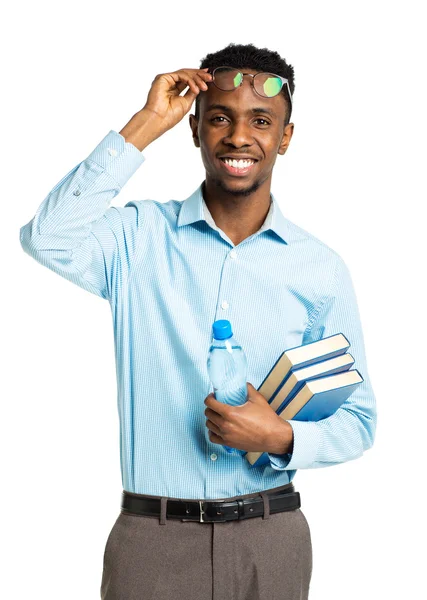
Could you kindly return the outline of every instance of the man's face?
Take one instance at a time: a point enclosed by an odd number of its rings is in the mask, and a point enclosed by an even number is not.
[[[263,182],[270,178],[278,154],[284,154],[288,146],[293,133],[293,123],[284,126],[287,109],[286,101],[282,93],[272,98],[264,98],[257,94],[251,84],[251,78],[245,76],[242,85],[233,91],[221,91],[211,81],[208,85],[208,90],[200,92],[199,120],[190,114],[190,125],[192,129],[195,145],[201,148],[202,161],[206,170],[206,178],[225,192],[236,196],[247,195],[256,191]],[[247,170],[238,170],[228,167],[221,158],[228,156],[252,157],[256,162]],[[256,74],[257,71],[244,69],[244,72]],[[216,108],[211,105],[222,105],[224,108]],[[259,112],[252,112],[252,109],[263,109]]]

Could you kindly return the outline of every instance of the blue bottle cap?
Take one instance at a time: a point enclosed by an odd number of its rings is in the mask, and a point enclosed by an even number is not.
[[[218,320],[213,323],[213,337],[218,340],[221,340],[229,338],[233,335],[230,321],[226,320]]]

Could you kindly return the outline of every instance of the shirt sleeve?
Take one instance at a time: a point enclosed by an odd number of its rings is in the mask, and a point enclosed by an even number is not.
[[[326,467],[358,458],[373,445],[375,435],[377,415],[376,410],[376,402],[367,367],[363,334],[355,292],[349,270],[342,259],[338,256],[336,265],[332,292],[325,299],[319,308],[317,316],[305,337],[307,343],[338,333],[343,333],[351,343],[348,352],[356,359],[352,368],[359,370],[364,380],[334,414],[318,422],[287,420],[293,430],[294,440],[292,454],[268,454],[272,468],[278,470],[289,470]]]
[[[130,202],[124,207],[110,207],[110,203],[145,159],[142,153],[119,133],[111,130],[87,157],[64,176],[54,187],[40,205],[33,219],[20,228],[20,240],[23,250],[43,265],[84,289],[110,301],[115,288],[128,276],[132,263],[142,222],[143,202]]]

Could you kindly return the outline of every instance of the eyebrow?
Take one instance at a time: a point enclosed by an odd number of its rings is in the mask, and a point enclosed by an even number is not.
[[[253,114],[258,114],[262,113],[267,114],[274,118],[276,117],[276,113],[272,110],[268,108],[258,107],[249,109],[245,112],[248,114],[252,113]],[[225,105],[217,104],[212,104],[207,107],[205,112],[209,112],[212,110],[217,109],[225,112],[232,113],[234,112],[233,109]]]

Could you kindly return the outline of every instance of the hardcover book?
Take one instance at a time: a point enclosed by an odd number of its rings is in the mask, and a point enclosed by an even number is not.
[[[357,369],[353,369],[338,373],[307,380],[285,405],[285,406],[278,414],[283,420],[314,421],[319,421],[332,415],[347,399],[351,395],[358,385],[363,382],[363,377]],[[245,457],[253,467],[269,463],[269,458],[266,452],[246,452]]]
[[[270,402],[271,407],[278,413],[285,407],[301,388],[306,381],[324,376],[330,375],[341,372],[347,371],[354,365],[354,357],[349,353],[344,354],[294,371],[287,377],[285,381],[274,394],[273,398]]]
[[[341,333],[338,333],[313,342],[285,350],[279,357],[257,390],[271,403],[274,397],[291,373],[297,369],[303,368],[344,354],[350,346],[349,340]]]

